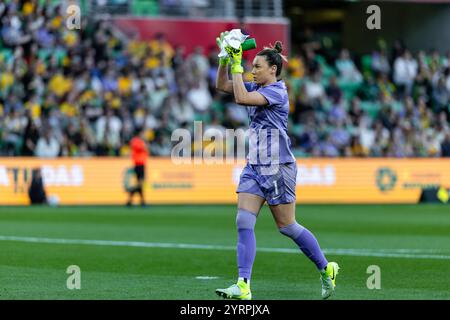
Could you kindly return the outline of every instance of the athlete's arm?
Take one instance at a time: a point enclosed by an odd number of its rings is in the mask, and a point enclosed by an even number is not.
[[[260,93],[256,91],[248,92],[244,84],[243,79],[241,73],[232,73],[232,85],[236,103],[245,106],[264,106],[269,104],[266,98]]]
[[[232,80],[229,79],[228,72],[228,65],[219,65],[218,71],[216,79],[216,89],[227,93],[233,94],[233,85]]]
[[[230,61],[230,59],[227,55],[227,57],[223,57],[219,59],[219,66],[216,78],[216,89],[224,92],[232,94],[233,93],[233,89],[232,82],[229,78],[228,73],[228,65]],[[219,37],[216,38],[216,42],[219,49],[220,50],[222,50],[222,44],[224,37],[230,32],[226,31],[221,33]]]

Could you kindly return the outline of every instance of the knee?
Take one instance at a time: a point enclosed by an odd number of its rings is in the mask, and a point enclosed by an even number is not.
[[[252,213],[252,212],[241,209],[239,209],[236,218],[236,225],[238,229],[254,229],[254,227],[256,223],[256,214]]]
[[[296,218],[280,217],[275,217],[275,222],[279,230],[287,226],[292,224],[296,224],[297,223],[295,219]]]
[[[279,227],[279,232],[284,235],[293,239],[294,239],[298,238],[304,229],[301,225],[296,222],[295,222],[288,225],[281,227]]]

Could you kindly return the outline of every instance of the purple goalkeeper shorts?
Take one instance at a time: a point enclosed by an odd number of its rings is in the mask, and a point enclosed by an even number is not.
[[[296,189],[297,163],[291,163],[275,165],[252,165],[247,163],[240,176],[239,185],[236,192],[239,193],[248,193],[260,196],[266,200],[269,205],[287,204],[296,201]]]

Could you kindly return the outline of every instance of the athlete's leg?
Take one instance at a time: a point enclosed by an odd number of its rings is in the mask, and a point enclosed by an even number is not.
[[[145,205],[145,202],[143,190],[143,186],[145,178],[145,167],[144,165],[140,165],[135,168],[137,180],[137,186],[135,190],[139,195],[140,199],[140,203],[142,206]]]
[[[243,193],[238,193],[238,209],[242,209],[251,212],[256,216],[258,215],[261,208],[265,201],[265,199],[260,196],[254,194],[241,192]]]
[[[128,193],[128,200],[126,204],[127,206],[131,206],[132,204],[133,194],[134,196],[135,191],[135,187],[133,187]]]
[[[251,165],[247,164],[241,174],[238,189],[237,187],[238,199],[238,212],[236,218],[236,223],[238,232],[237,251],[237,260],[239,276],[237,283],[225,289],[217,289],[216,292],[219,296],[229,299],[250,300],[252,297],[250,289],[250,279],[253,265],[256,253],[256,242],[254,230],[256,219],[262,206],[265,201],[264,195],[259,186],[257,173]]]
[[[265,200],[260,196],[250,193],[240,192],[238,196],[238,211],[236,219],[236,223],[238,231],[237,257],[239,277],[237,283],[223,289],[217,289],[216,292],[218,295],[227,299],[251,300],[252,296],[250,289],[250,279],[254,260],[256,253],[256,241],[254,232],[254,228],[259,211]]]
[[[308,230],[296,222],[295,216],[297,167],[295,163],[285,164],[280,165],[273,175],[267,176],[265,179],[263,191],[265,192],[268,203],[278,228],[281,233],[289,237],[299,246],[301,250],[309,259],[315,263],[317,268],[321,271],[326,267],[328,262],[323,254],[317,241],[313,234]]]
[[[239,278],[247,282],[250,280],[254,260],[256,253],[256,240],[254,230],[256,219],[265,200],[261,197],[250,193],[238,193],[238,212],[236,218],[236,224],[238,233],[237,252],[237,258],[239,274]]]
[[[315,236],[307,229],[296,222],[295,215],[295,202],[294,203],[274,205],[270,206],[275,221],[280,232],[294,240],[301,250],[316,266],[320,273],[320,279],[322,286],[322,298],[326,299],[333,294],[337,275],[339,270],[339,265],[335,262],[328,262],[323,253]]]
[[[131,206],[132,202],[132,198],[134,193],[134,190],[133,190],[129,192],[128,195],[128,199],[126,204],[127,206]]]
[[[142,179],[138,181],[138,185],[136,189],[136,191],[139,195],[140,197],[140,201],[141,205],[145,205],[145,200],[143,190],[143,181]]]
[[[280,232],[289,237],[296,243],[304,254],[313,262],[314,262],[319,271],[323,271],[327,267],[328,262],[323,253],[316,238],[309,230],[297,223],[295,216],[295,202],[287,204],[282,204],[270,206],[271,211]]]

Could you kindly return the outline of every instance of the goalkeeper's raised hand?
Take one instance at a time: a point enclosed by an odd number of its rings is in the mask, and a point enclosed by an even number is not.
[[[222,48],[222,44],[224,37],[230,32],[226,31],[225,32],[221,32],[220,37],[217,37],[216,40],[217,45],[220,51]],[[224,58],[219,58],[219,65],[222,66],[227,66],[230,61],[230,58],[228,57],[222,57]]]
[[[242,62],[242,55],[243,51],[242,50],[242,46],[239,46],[238,50],[230,46],[225,47],[226,52],[227,50],[228,55],[232,61],[231,69],[231,73],[234,74],[239,73],[243,74],[243,68],[241,64]]]

